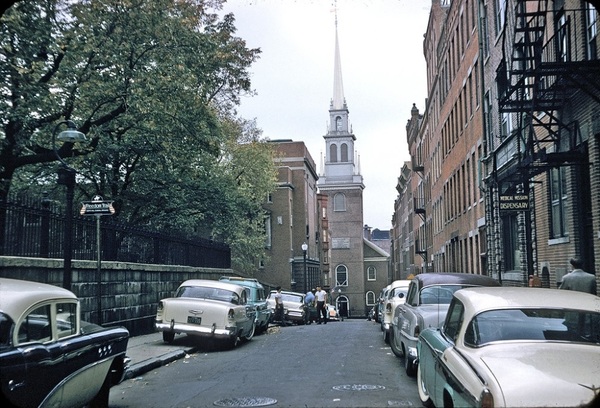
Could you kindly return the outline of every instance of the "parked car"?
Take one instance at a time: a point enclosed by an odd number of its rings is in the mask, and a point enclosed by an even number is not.
[[[396,280],[390,284],[387,294],[383,300],[382,312],[381,327],[383,334],[384,343],[389,343],[389,334],[394,312],[397,306],[405,302],[407,292],[410,280]]]
[[[333,321],[338,321],[341,319],[339,314],[335,305],[330,304],[326,304],[326,305],[328,320]]]
[[[126,355],[129,333],[125,328],[118,327],[106,328],[82,321],[80,317],[81,307],[78,298],[70,291],[53,285],[14,279],[0,278],[0,401],[3,406],[28,407],[53,407],[108,406],[110,387],[121,382],[128,363]]]
[[[404,358],[405,372],[410,376],[414,376],[416,372],[417,352],[416,348],[418,337],[421,331],[429,327],[439,327],[444,320],[453,294],[456,290],[474,286],[499,286],[498,282],[490,277],[464,273],[424,273],[415,276],[410,283],[405,303],[396,307],[392,321],[392,327],[390,331],[390,345],[395,355]]]
[[[221,281],[192,279],[184,282],[179,286],[173,297],[160,300],[157,308],[156,325],[157,330],[162,332],[163,340],[168,343],[172,342],[176,334],[182,333],[202,339],[223,342],[231,348],[236,347],[240,339],[251,340],[255,333],[256,313],[256,307],[248,301],[247,292],[244,286]]]
[[[383,317],[383,305],[385,297],[386,297],[390,287],[390,285],[385,286],[387,287],[382,288],[382,290],[381,290],[375,306],[375,314],[374,312],[376,322],[381,324]]]
[[[288,291],[281,291],[284,310],[284,312],[288,321],[298,324],[304,324],[304,314],[305,316],[304,300],[305,294]],[[272,290],[266,298],[273,317],[275,314],[275,300],[274,296],[277,291]]]
[[[419,357],[417,380],[419,396],[424,405],[447,406],[531,407],[551,406],[570,407],[587,405],[598,395],[600,358],[600,298],[586,293],[536,288],[508,288],[470,288],[455,292],[443,327],[422,330],[417,344]]]
[[[269,322],[271,318],[271,311],[267,303],[265,290],[263,286],[257,279],[252,278],[234,277],[224,276],[219,279],[221,281],[233,283],[243,286],[246,288],[248,303],[256,307],[256,332],[261,333],[267,330]]]

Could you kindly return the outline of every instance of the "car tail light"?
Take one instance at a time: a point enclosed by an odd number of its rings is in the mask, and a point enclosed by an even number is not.
[[[482,392],[480,396],[480,407],[483,408],[493,408],[494,406],[494,400],[492,395],[490,391],[486,388],[482,391]]]
[[[392,309],[391,311],[391,304],[387,304],[386,307],[386,311],[389,313],[391,313]]]
[[[229,309],[228,315],[228,319],[233,320],[235,316],[235,313],[233,309]]]

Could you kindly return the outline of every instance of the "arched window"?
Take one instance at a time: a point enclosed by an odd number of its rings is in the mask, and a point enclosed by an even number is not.
[[[348,162],[348,145],[345,143],[344,142],[341,146],[340,151],[341,149],[341,162]]]
[[[333,144],[332,144],[330,146],[330,162],[337,162],[337,145]]]
[[[333,207],[334,211],[346,211],[346,204],[345,195],[342,193],[338,193],[334,195],[333,200]]]
[[[368,281],[372,281],[376,280],[376,268],[373,266],[369,266],[367,269],[367,279]]]
[[[338,265],[336,268],[336,286],[348,286],[348,271],[345,265]]]
[[[336,119],[336,129],[337,131],[341,131],[342,129],[342,118],[339,116],[337,116]]]
[[[366,294],[365,301],[366,299],[366,305],[371,306],[375,305],[375,293],[372,291],[368,291]]]

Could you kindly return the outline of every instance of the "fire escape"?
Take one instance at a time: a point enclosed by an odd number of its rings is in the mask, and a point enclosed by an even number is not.
[[[418,192],[419,197],[413,197],[413,209],[415,213],[419,215],[422,220],[424,226],[426,223],[426,201],[423,189]],[[422,232],[423,238],[418,233],[415,237],[415,253],[421,256],[424,261],[428,263],[427,250],[427,243],[424,231]],[[424,167],[421,160],[413,158],[412,170],[420,176],[423,183],[424,173]],[[414,162],[418,161],[418,163]]]
[[[577,106],[571,102],[581,101],[587,96],[587,101],[600,104],[600,61],[597,54],[596,35],[590,36],[587,9],[565,9],[558,1],[538,0],[516,0],[513,7],[507,6],[502,42],[503,59],[497,70],[498,103],[501,122],[500,142],[492,148],[493,166],[492,179],[501,194],[522,194],[529,195],[530,183],[536,175],[561,166],[572,166],[586,163],[587,154],[577,116]],[[524,211],[527,245],[527,275],[533,274],[533,262],[531,220],[530,211]]]
[[[581,149],[581,135],[577,120],[569,119],[563,108],[576,92],[585,92],[596,102],[600,103],[600,60],[586,48],[585,31],[586,9],[570,10],[548,10],[549,0],[520,0],[515,3],[516,7],[507,11],[503,42],[503,60],[497,71],[497,80],[499,95],[499,109],[501,114],[511,114],[514,121],[510,134],[500,135],[505,138],[494,154],[494,168],[495,180],[500,183],[525,183],[534,176],[553,167],[580,163],[585,156]]]

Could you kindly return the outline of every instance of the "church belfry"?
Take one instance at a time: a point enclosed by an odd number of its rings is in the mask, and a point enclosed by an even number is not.
[[[360,172],[359,157],[355,151],[356,138],[349,123],[349,110],[344,96],[337,19],[336,12],[335,29],[334,79],[333,96],[329,108],[329,122],[325,136],[325,159],[317,183],[319,192],[328,196],[327,216],[329,221],[330,245],[330,254],[331,288],[338,308],[344,308],[350,316],[364,316],[366,312],[363,228],[363,191],[365,187]]]

